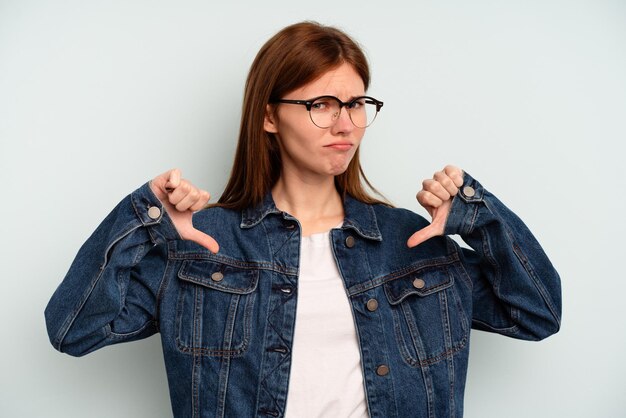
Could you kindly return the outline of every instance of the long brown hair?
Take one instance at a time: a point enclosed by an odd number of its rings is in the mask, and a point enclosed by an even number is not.
[[[264,121],[267,104],[272,100],[281,98],[288,93],[303,86],[344,63],[352,65],[363,81],[366,91],[370,82],[370,73],[366,57],[354,40],[340,30],[313,22],[302,22],[284,28],[265,43],[258,53],[250,69],[245,87],[239,138],[230,178],[216,206],[240,210],[260,203],[280,177],[282,164],[279,147],[274,134],[264,131]],[[375,193],[379,194],[368,181],[361,169],[358,149],[345,172],[335,177],[336,188],[343,195],[348,194],[361,202],[389,204],[373,197],[364,189],[363,182]]]

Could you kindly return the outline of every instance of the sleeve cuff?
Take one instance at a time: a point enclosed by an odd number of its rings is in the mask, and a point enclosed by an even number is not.
[[[176,240],[181,238],[172,221],[162,203],[153,192],[148,182],[135,191],[131,195],[131,201],[136,214],[143,226],[148,227],[155,242],[160,241],[159,237],[163,240]]]
[[[465,171],[463,184],[460,188],[459,193],[454,197],[446,223],[444,234],[449,235],[457,234],[462,235],[470,234],[473,230],[474,224],[485,195],[485,190],[483,186]]]

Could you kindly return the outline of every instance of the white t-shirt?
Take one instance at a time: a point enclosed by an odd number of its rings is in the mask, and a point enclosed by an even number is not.
[[[340,417],[352,418],[368,417],[358,342],[353,318],[347,295],[331,249],[329,232],[302,237],[301,248],[296,319],[286,416],[292,418]]]

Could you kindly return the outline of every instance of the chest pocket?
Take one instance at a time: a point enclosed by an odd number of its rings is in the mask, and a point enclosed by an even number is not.
[[[435,363],[449,357],[466,345],[468,339],[469,325],[460,299],[454,285],[454,278],[450,266],[432,266],[419,269],[385,283],[384,289],[393,314],[394,331],[401,353],[407,362],[413,366],[424,366]]]
[[[235,356],[243,354],[249,345],[251,330],[251,320],[259,274],[259,270],[238,268],[223,264],[205,260],[184,261],[178,274],[180,285],[176,319],[177,337],[177,347],[183,352],[211,356]]]

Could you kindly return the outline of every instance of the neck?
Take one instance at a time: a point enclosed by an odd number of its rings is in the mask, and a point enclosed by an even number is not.
[[[343,221],[344,214],[342,200],[335,186],[333,176],[326,176],[322,178],[310,179],[305,179],[294,176],[288,176],[282,175],[272,190],[272,196],[277,208],[295,217],[300,223],[304,236],[320,232],[325,232],[336,226]]]

